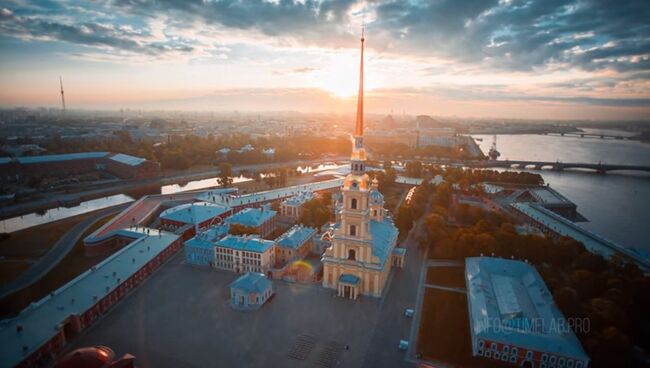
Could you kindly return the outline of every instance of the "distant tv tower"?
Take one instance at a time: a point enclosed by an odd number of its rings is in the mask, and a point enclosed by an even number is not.
[[[65,102],[64,91],[62,81],[61,75],[60,77],[60,89],[62,104],[62,108],[63,112],[66,112],[66,106]]]

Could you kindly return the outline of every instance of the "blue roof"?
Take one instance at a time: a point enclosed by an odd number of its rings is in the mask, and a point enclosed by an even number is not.
[[[14,318],[0,321],[0,367],[13,367],[57,334],[62,323],[71,315],[81,315],[137,272],[179,238],[176,234],[149,228],[130,228],[129,233],[133,240],[123,248],[35,303],[30,304]],[[17,326],[22,326],[22,331],[17,333]],[[23,346],[27,346],[29,351],[23,352]]]
[[[383,265],[387,259],[391,250],[395,243],[398,235],[398,230],[393,223],[391,217],[385,217],[383,221],[379,222],[374,220],[370,221],[370,232],[372,236],[372,255],[378,257],[381,265]]]
[[[294,206],[299,206],[310,200],[314,198],[314,196],[313,192],[309,191],[301,191],[299,194],[289,198],[284,201],[283,200],[283,204]]]
[[[384,197],[382,193],[375,189],[372,189],[369,194],[369,198],[372,204],[382,204],[383,206],[384,201]]]
[[[269,240],[265,240],[255,236],[242,236],[228,235],[216,242],[217,246],[233,249],[241,251],[250,251],[254,252],[263,253],[274,245],[274,242]]]
[[[221,205],[205,202],[198,202],[194,203],[189,203],[170,208],[162,212],[159,217],[163,219],[189,224],[199,224],[208,220],[217,217],[231,210],[230,208]]]
[[[528,350],[538,351],[581,360],[587,365],[589,358],[582,348],[581,344],[571,329],[560,329],[552,327],[568,323],[553,301],[553,297],[539,274],[534,267],[521,261],[487,257],[471,257],[465,259],[465,275],[473,353],[477,356],[479,340],[499,342],[524,348]]]
[[[265,277],[263,274],[257,273],[248,272],[240,277],[230,284],[231,289],[235,289],[242,290],[246,292],[262,293],[269,289],[272,285],[272,281]]]
[[[4,164],[8,163],[12,161],[12,158],[10,157],[0,157],[0,164]]]
[[[307,227],[299,225],[295,225],[276,239],[276,243],[280,246],[286,248],[290,248],[295,250],[311,238],[316,232],[316,228]]]
[[[406,248],[395,247],[393,250],[393,253],[399,255],[405,255],[406,251]]]
[[[360,282],[360,278],[356,276],[348,274],[342,274],[339,278],[339,282],[356,285],[357,284]]]
[[[110,157],[111,160],[124,164],[131,166],[136,166],[146,161],[146,159],[129,155],[120,153],[119,153]]]
[[[260,226],[273,217],[278,213],[272,210],[264,209],[251,208],[247,208],[230,217],[229,218],[230,223],[236,223],[244,226],[251,227],[256,227]]]
[[[206,231],[201,232],[195,236],[184,242],[185,246],[188,246],[200,248],[211,248],[215,246],[215,242],[227,235],[229,226],[225,225],[220,225],[212,227]]]
[[[22,164],[29,164],[42,163],[64,161],[68,160],[89,159],[96,159],[105,157],[110,153],[106,152],[85,152],[81,153],[59,154],[52,155],[32,156],[19,157],[15,159]]]

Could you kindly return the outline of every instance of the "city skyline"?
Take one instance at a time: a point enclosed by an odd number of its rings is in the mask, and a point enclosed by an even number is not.
[[[358,76],[356,44],[362,23],[367,29],[366,109],[370,113],[402,112],[445,116],[555,119],[636,120],[650,116],[649,27],[646,23],[650,5],[640,2],[609,6],[590,2],[527,2],[507,1],[471,3],[461,2],[418,3],[353,1],[341,3],[303,1],[231,3],[226,1],[198,4],[179,2],[109,2],[101,5],[85,2],[1,1],[0,6],[0,81],[5,87],[0,94],[0,106],[61,107],[58,76],[62,75],[68,109],[108,109],[131,108],[174,110],[251,111],[354,112]]]

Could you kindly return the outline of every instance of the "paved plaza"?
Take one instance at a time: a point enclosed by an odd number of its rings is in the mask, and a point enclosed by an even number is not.
[[[366,353],[380,313],[380,299],[369,298],[353,301],[335,297],[335,292],[316,285],[311,286],[274,282],[277,294],[258,311],[242,312],[233,310],[228,306],[229,283],[236,279],[237,274],[184,265],[182,251],[92,327],[77,338],[72,347],[102,344],[113,348],[117,354],[134,353],[139,367],[358,367],[363,365]]]

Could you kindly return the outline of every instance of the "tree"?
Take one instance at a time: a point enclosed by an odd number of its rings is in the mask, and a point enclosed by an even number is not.
[[[395,224],[401,234],[405,234],[410,230],[413,225],[414,217],[411,205],[403,205],[399,207],[399,208],[395,217]]]
[[[577,293],[573,288],[569,287],[563,287],[553,292],[554,301],[566,317],[576,317],[580,310],[580,301],[579,297]]]
[[[301,214],[299,221],[301,224],[319,229],[326,223],[330,220],[330,212],[329,207],[324,204],[318,199],[313,199],[308,201],[302,205]]]
[[[220,186],[224,188],[229,186],[232,185],[233,181],[232,174],[233,176],[232,169],[232,165],[229,163],[221,163],[220,166],[220,170],[218,178],[217,176],[217,181]]]
[[[406,175],[410,177],[421,178],[423,169],[422,164],[420,161],[411,161],[406,164]]]
[[[233,235],[242,235],[259,234],[259,233],[256,229],[239,224],[231,224],[229,228],[229,233]]]

